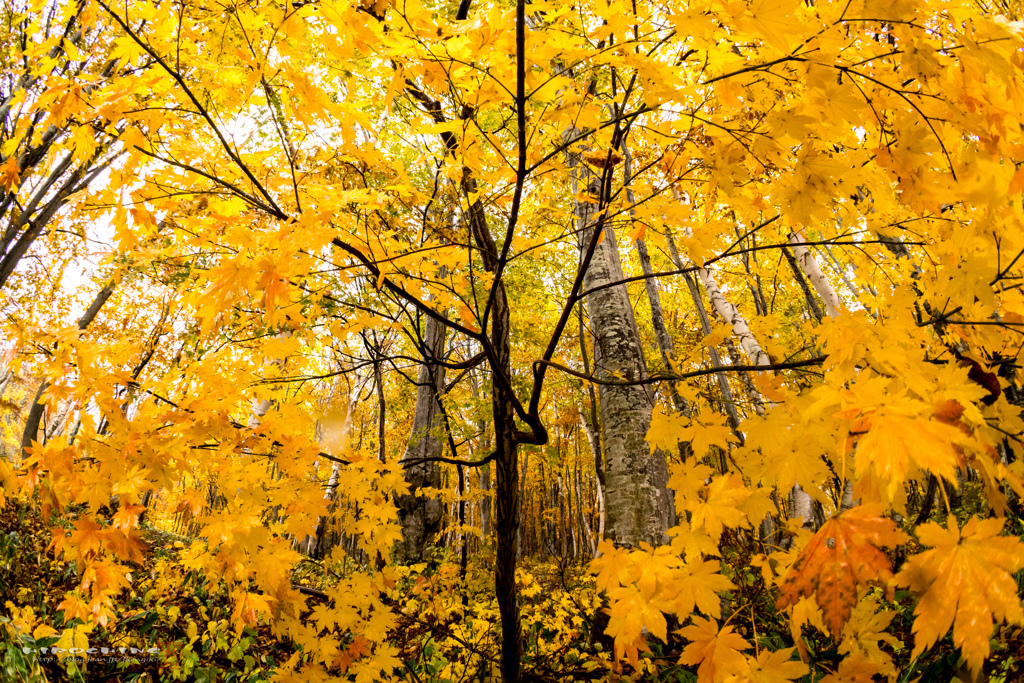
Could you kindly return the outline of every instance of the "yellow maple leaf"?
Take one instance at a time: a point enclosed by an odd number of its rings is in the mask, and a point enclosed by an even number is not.
[[[792,638],[800,652],[802,658],[806,660],[810,656],[802,635],[802,629],[804,625],[810,625],[822,632],[826,630],[821,609],[817,605],[813,596],[800,599],[793,608],[790,623],[790,630]]]
[[[132,528],[137,528],[139,525],[139,516],[145,510],[144,506],[127,504],[120,507],[114,514],[112,520],[113,526],[124,531],[127,531]]]
[[[872,683],[880,672],[879,666],[871,662],[859,650],[842,659],[836,672],[829,674],[820,683]]]
[[[725,527],[735,528],[749,526],[745,513],[738,508],[751,495],[740,475],[714,477],[710,485],[706,486],[702,497],[686,499],[683,503],[683,508],[692,512],[691,524],[696,528],[704,528],[713,539],[718,540]]]
[[[87,518],[82,518],[74,523],[75,532],[71,534],[69,541],[74,548],[77,554],[80,559],[86,559],[95,555],[99,552],[102,545],[102,529],[100,525]]]
[[[678,555],[684,555],[688,563],[700,560],[702,555],[709,556],[720,556],[720,551],[718,545],[705,531],[692,529],[688,522],[682,519],[678,525],[669,530],[668,534],[672,537],[671,546]]]
[[[785,683],[796,680],[806,674],[809,670],[806,664],[799,660],[792,661],[792,656],[797,648],[788,648],[774,652],[765,649],[760,652],[756,659],[747,659],[747,665],[750,669],[745,673],[732,676],[726,679],[726,683]]]
[[[707,561],[702,563],[682,566],[665,583],[664,593],[674,612],[681,616],[690,615],[695,607],[703,613],[716,618],[721,617],[721,601],[718,593],[735,588],[734,584],[719,572],[721,568],[718,561]]]
[[[741,651],[749,648],[747,641],[733,631],[732,626],[725,626],[720,631],[716,621],[697,617],[692,624],[675,632],[690,642],[684,649],[678,663],[690,666],[698,665],[698,683],[723,683],[730,676],[746,668],[746,659]]]
[[[748,521],[753,525],[759,524],[768,515],[774,514],[778,511],[777,507],[771,497],[771,491],[767,488],[756,488],[751,491],[749,496],[743,502],[738,505],[738,509],[742,511],[747,517]]]
[[[718,412],[706,415],[701,415],[699,419],[692,420],[679,434],[679,440],[691,442],[694,454],[699,458],[704,457],[713,445],[727,451],[729,442],[739,442],[728,425],[726,416]]]
[[[638,654],[640,650],[647,650],[643,632],[644,627],[653,635],[664,641],[667,635],[667,623],[661,610],[645,599],[640,590],[633,586],[626,586],[614,590],[609,593],[611,604],[609,611],[609,623],[605,633],[615,639],[614,648],[616,660],[624,658],[636,668],[638,664]]]
[[[32,632],[32,637],[36,640],[57,635],[58,632],[51,626],[44,624],[39,624]]]
[[[267,614],[271,612],[270,602],[275,600],[259,593],[245,592],[235,598],[235,608],[232,615],[232,620],[235,626],[236,633],[240,633],[246,625],[256,625],[260,613]]]
[[[0,169],[0,184],[2,184],[5,192],[9,192],[18,182],[19,176],[19,167],[17,155],[10,155],[6,161]]]
[[[971,445],[971,438],[955,427],[937,420],[920,419],[900,414],[887,408],[876,412],[866,419],[866,424],[870,425],[868,434],[860,438],[857,445],[856,475],[858,479],[866,476],[870,468],[885,483],[887,497],[891,501],[901,487],[912,464],[950,481],[956,482],[955,470],[961,459],[956,445]]]
[[[605,539],[598,546],[599,556],[591,562],[591,571],[597,573],[597,585],[599,590],[608,590],[632,583],[636,578],[633,568],[633,563],[627,549],[621,548],[616,548],[612,541]]]
[[[953,644],[961,649],[970,669],[976,676],[989,652],[989,641],[993,622],[1024,624],[1024,612],[1013,574],[1024,567],[1024,545],[1016,538],[1000,536],[1004,520],[970,518],[961,531],[953,516],[948,516],[946,529],[933,522],[918,527],[917,534],[921,543],[932,548],[911,558],[895,578],[897,584],[923,594],[915,610],[913,630],[916,640],[912,657],[916,657],[942,637],[953,625]]]
[[[141,534],[135,530],[124,530],[117,528],[106,529],[103,535],[107,550],[119,559],[127,561],[135,561],[142,563],[145,557],[144,553],[148,546],[142,538]]]
[[[914,0],[898,0],[894,2],[890,0],[865,0],[864,6],[863,15],[879,20],[909,20],[913,18],[918,8],[918,3]]]
[[[57,654],[63,656],[67,654],[67,650],[77,648],[79,652],[85,652],[89,646],[88,634],[92,630],[91,626],[83,626],[73,626],[64,630],[59,640],[51,646],[51,651],[64,650],[64,654],[59,652]]]
[[[790,48],[790,39],[799,34],[802,27],[798,14],[801,4],[799,0],[758,0],[749,7],[749,16],[746,28],[769,44],[784,53],[788,53]]]
[[[648,431],[645,438],[649,444],[652,454],[657,448],[667,452],[674,450],[681,439],[680,435],[689,423],[689,419],[680,413],[668,413],[663,409],[653,411]]]
[[[862,653],[867,661],[877,665],[880,673],[887,676],[895,675],[896,671],[890,656],[879,648],[879,644],[884,643],[891,647],[898,647],[899,643],[893,636],[885,632],[896,613],[886,610],[878,612],[879,602],[871,596],[861,601],[854,609],[850,619],[844,628],[842,642],[839,648],[840,654]]]
[[[713,473],[712,468],[694,460],[685,463],[672,465],[668,485],[675,493],[677,510],[682,514],[686,509],[684,505],[685,501],[698,498]]]
[[[653,549],[646,547],[631,553],[631,559],[639,570],[639,575],[636,584],[645,600],[652,600],[656,594],[663,590],[665,583],[673,573],[682,563],[671,546],[661,546]]]

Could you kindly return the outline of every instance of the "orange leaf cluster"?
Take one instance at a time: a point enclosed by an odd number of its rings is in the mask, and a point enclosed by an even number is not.
[[[890,547],[906,542],[909,538],[898,529],[892,520],[881,517],[881,508],[876,505],[864,505],[852,509],[826,522],[801,552],[781,584],[781,594],[776,603],[779,610],[795,605],[801,597],[813,596],[823,612],[826,624],[834,637],[838,637],[860,597],[860,591],[869,585],[885,582],[892,578],[891,563],[880,547]]]

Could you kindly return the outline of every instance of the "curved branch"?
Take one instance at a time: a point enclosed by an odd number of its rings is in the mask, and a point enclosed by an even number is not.
[[[562,371],[570,375],[594,384],[612,386],[633,386],[654,384],[665,381],[676,381],[723,372],[748,372],[773,371],[802,368],[822,364],[827,358],[827,354],[804,360],[762,365],[736,365],[720,366],[683,373],[656,373],[644,378],[636,380],[602,380],[591,375],[574,370],[556,362],[545,360],[536,360],[533,364],[536,373],[536,366],[541,365],[549,366]]]

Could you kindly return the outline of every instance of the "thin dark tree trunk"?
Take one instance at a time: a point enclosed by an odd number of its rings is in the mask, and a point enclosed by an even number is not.
[[[498,277],[493,286],[493,304],[491,314],[489,361],[492,372],[492,414],[495,434],[493,460],[496,472],[495,529],[495,591],[502,628],[501,669],[503,683],[519,683],[522,654],[522,629],[515,575],[518,558],[517,540],[521,516],[518,447],[515,412],[516,398],[512,392],[510,307],[503,280]],[[478,198],[470,205],[469,218],[471,232],[480,249],[485,269],[492,274],[498,270],[498,250],[489,229],[482,202]],[[523,44],[525,37],[525,0],[517,0],[517,99],[524,99],[525,59]],[[467,198],[477,194],[477,183],[465,168],[462,189]],[[520,117],[525,116],[525,102],[519,102]],[[520,166],[525,166],[525,148],[521,152]]]
[[[23,458],[28,455],[28,449],[32,447],[32,443],[38,438],[38,431],[46,405],[40,402],[44,393],[49,386],[49,382],[43,381],[40,385],[28,413],[21,441]],[[116,286],[115,282],[111,281],[100,290],[88,308],[78,321],[77,325],[80,330],[85,330],[95,318],[103,306],[113,293]]]
[[[459,498],[458,509],[460,548],[460,577],[465,580],[467,568],[468,554],[468,537],[466,531],[466,486],[464,466],[457,465]],[[464,602],[467,596],[464,592],[463,596]]]
[[[376,386],[378,407],[378,458],[381,463],[386,463],[386,447],[385,434],[386,426],[385,403],[383,381],[383,377],[380,366],[380,362],[378,359],[374,364],[374,374]]]

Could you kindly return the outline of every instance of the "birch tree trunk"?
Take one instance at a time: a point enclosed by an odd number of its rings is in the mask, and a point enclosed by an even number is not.
[[[597,536],[598,540],[603,539],[604,537],[606,522],[606,516],[603,479],[604,475],[601,470],[597,470],[597,477],[595,478],[596,492],[596,501],[598,509],[598,529]],[[584,416],[582,409],[580,411],[580,423],[587,440],[595,459],[600,459],[600,448],[599,437],[596,430],[592,429]]]
[[[597,538],[598,542],[604,538],[606,520],[604,491],[605,487],[605,476],[598,413],[597,397],[593,384],[587,382],[588,401],[587,412],[580,407],[580,423],[588,441],[593,458],[596,478],[596,495],[598,510],[598,531]],[[580,350],[584,373],[590,375],[591,369],[587,349],[583,310],[585,306],[579,306],[579,334]]]
[[[792,246],[794,255],[801,269],[807,276],[815,290],[825,306],[825,313],[830,317],[837,317],[840,313],[841,303],[837,293],[828,281],[813,254],[804,243],[805,241],[801,231],[793,231],[789,237],[789,242]]]
[[[397,496],[395,500],[402,529],[402,539],[397,546],[399,563],[412,563],[424,561],[427,546],[437,533],[444,512],[436,493],[429,492],[440,488],[441,474],[438,461],[416,462],[426,458],[438,458],[443,454],[444,443],[440,435],[444,420],[437,397],[444,392],[444,367],[426,358],[419,371],[416,403],[411,434],[402,462],[412,462],[404,467],[404,477],[410,488],[409,493]],[[432,316],[426,318],[423,341],[427,355],[437,359],[443,355],[445,330],[442,324]]]
[[[786,259],[789,264],[795,279],[800,287],[810,311],[811,315],[819,324],[823,320],[824,315],[807,282],[798,259],[789,249],[783,247],[781,250]]]
[[[713,276],[705,268],[699,268],[697,272],[712,305],[715,310],[731,327],[745,353],[753,365],[770,365],[770,359],[766,352],[762,349],[748,326],[746,321],[735,306],[725,298]]]
[[[841,305],[839,296],[821,269],[816,259],[809,249],[803,244],[804,240],[802,233],[798,231],[790,233],[789,241],[793,248],[794,254],[801,269],[807,276],[824,305],[828,316],[832,318],[839,316]],[[839,508],[840,512],[847,511],[857,504],[853,497],[852,484],[851,479],[847,479],[843,482],[840,494]],[[847,285],[856,293],[851,284],[846,280]]]
[[[666,371],[672,372],[674,368],[673,342],[666,325],[657,282],[653,275],[653,269],[647,247],[642,237],[635,239],[635,246],[645,278],[644,282],[651,313],[652,323],[661,357]],[[631,185],[632,177],[632,157],[627,143],[624,137],[621,146],[624,159],[623,163],[624,183],[626,190],[626,197],[630,207],[630,216],[635,222],[635,200]],[[676,411],[688,415],[691,410],[679,392],[675,382],[668,382],[669,394]],[[689,442],[680,442],[680,455],[685,459],[692,451]]]
[[[332,468],[326,486],[324,500],[328,501],[328,515],[319,516],[314,533],[305,537],[299,545],[302,551],[312,557],[324,557],[337,539],[332,537],[331,513],[340,475],[340,463],[331,461]],[[357,382],[354,393],[350,387],[344,409],[344,417],[340,425],[321,422],[318,426],[318,440],[320,449],[337,454],[344,453],[349,446],[354,412],[362,387]],[[333,401],[337,390],[337,383],[331,393],[329,400]]]
[[[849,278],[843,267],[831,252],[827,244],[818,245],[818,250],[825,255],[825,260],[836,274],[840,277],[855,300],[860,301],[860,293],[858,289]],[[865,306],[867,310],[871,311]]]
[[[652,396],[644,386],[600,384],[599,391],[605,461],[607,533],[617,545],[633,547],[644,541],[656,546],[664,542],[671,518],[671,503],[667,487],[668,475],[664,455],[659,452],[651,453],[645,437],[649,427],[653,408]],[[626,286],[605,286],[624,279],[613,232],[598,219],[596,203],[577,199],[576,208],[581,254],[586,253],[597,230],[604,230],[584,275],[586,302],[595,343],[595,376],[601,380],[640,380],[645,376],[646,365]],[[578,189],[585,188],[592,197],[601,196],[600,178],[571,157],[573,195],[579,197]]]
[[[728,380],[723,371],[715,374],[723,400],[723,407],[725,411],[731,428],[742,444],[745,440],[739,429],[739,419],[738,412]],[[702,333],[706,336],[711,333],[710,320],[695,281],[689,272],[684,272],[683,276],[690,293],[702,327]],[[675,266],[680,270],[685,271],[684,263],[670,234],[667,239],[670,256]],[[715,367],[722,367],[721,358],[715,346],[708,346],[709,357]]]
[[[742,444],[745,440],[739,429],[739,416],[730,386],[724,372],[717,372],[716,377],[722,397],[723,407],[731,428]],[[706,336],[711,333],[710,321],[698,288],[690,273],[683,273],[701,323],[702,333]],[[716,367],[721,367],[722,361],[717,349],[713,345],[707,346],[711,363]],[[669,245],[678,268],[682,271],[681,261],[673,244],[670,240]]]
[[[725,298],[713,276],[704,268],[698,268],[697,272],[712,305],[718,315],[731,325],[734,333],[739,339],[744,352],[753,365],[768,366],[771,361],[767,354],[760,346],[743,317],[735,306]],[[805,525],[814,525],[815,521],[813,499],[796,483],[790,493],[790,516],[803,518]],[[764,408],[762,399],[753,388],[750,388],[757,412],[763,415]],[[673,188],[678,200],[678,191]]]

